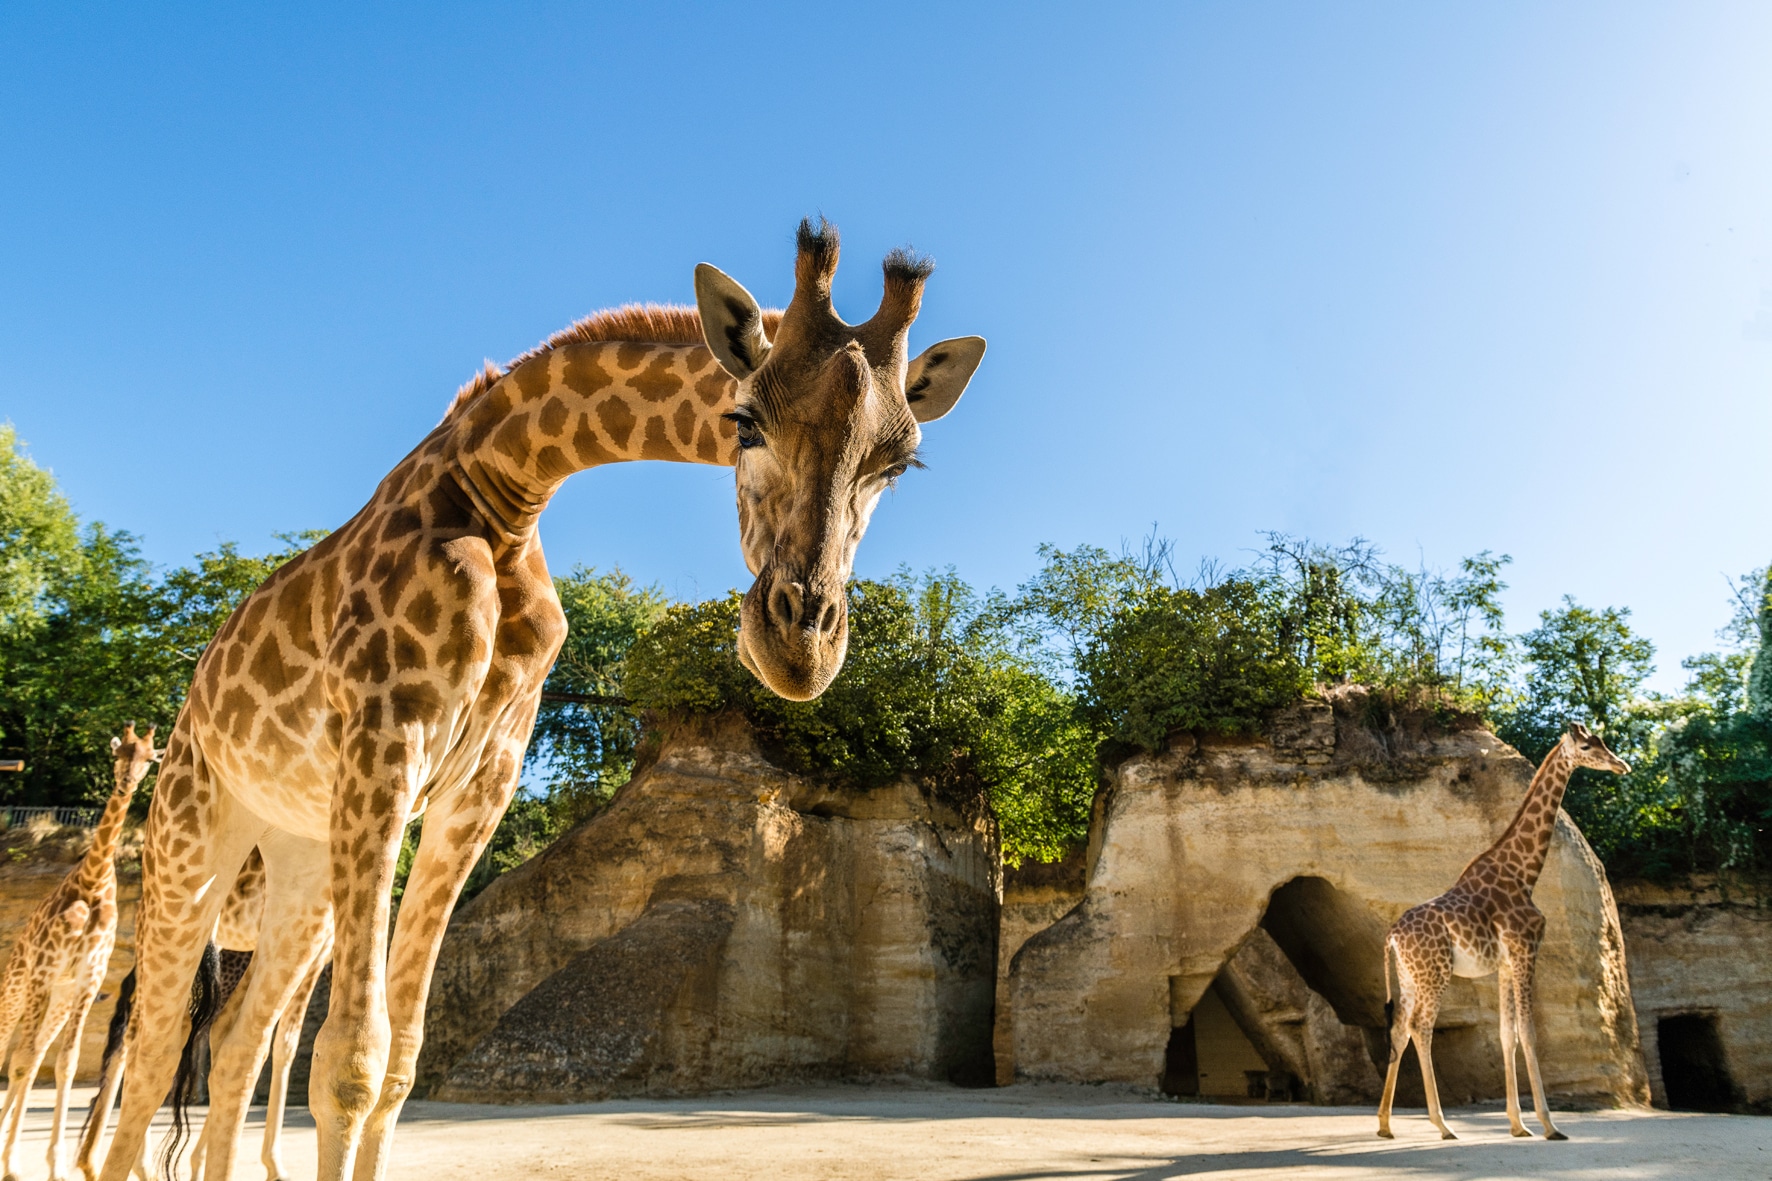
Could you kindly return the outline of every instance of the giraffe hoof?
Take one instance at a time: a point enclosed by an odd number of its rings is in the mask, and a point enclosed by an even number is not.
[[[1389,1129],[1382,1129],[1377,1132],[1378,1137],[1386,1139],[1394,1139],[1394,1135]]]
[[[1569,1140],[1567,1136],[1559,1131],[1552,1131],[1545,1134],[1546,1141],[1564,1141]]]
[[[1449,1130],[1443,1130],[1441,1136],[1442,1140],[1457,1140],[1458,1138],[1454,1133]]]
[[[1524,1127],[1510,1130],[1510,1135],[1516,1138],[1529,1138],[1532,1134]]]

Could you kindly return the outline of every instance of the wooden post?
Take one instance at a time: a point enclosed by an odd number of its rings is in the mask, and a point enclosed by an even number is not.
[[[25,765],[23,759],[16,759],[12,760],[0,760],[0,772],[22,772]]]

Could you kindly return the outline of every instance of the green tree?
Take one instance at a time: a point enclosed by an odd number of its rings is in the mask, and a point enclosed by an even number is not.
[[[1560,608],[1541,612],[1540,625],[1519,638],[1526,671],[1520,696],[1499,714],[1498,733],[1534,762],[1543,759],[1571,721],[1579,721],[1601,735],[1627,761],[1645,738],[1649,722],[1642,710],[1632,708],[1641,696],[1641,685],[1654,670],[1654,644],[1631,631],[1629,608],[1589,609],[1566,595]]]
[[[48,596],[63,573],[79,559],[79,521],[49,472],[37,466],[26,453],[11,423],[0,424],[0,640],[23,638],[43,622]]]
[[[628,778],[639,736],[639,719],[626,701],[624,673],[628,653],[637,639],[663,616],[669,602],[657,587],[639,587],[619,569],[603,574],[582,566],[554,582],[570,630],[548,679],[526,762],[528,768],[542,777],[548,822],[529,824],[535,841],[544,838],[549,823],[563,831],[599,808]]]

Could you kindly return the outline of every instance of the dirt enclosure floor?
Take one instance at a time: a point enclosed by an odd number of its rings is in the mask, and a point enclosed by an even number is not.
[[[1572,1113],[1555,1117],[1571,1141],[1511,1140],[1499,1108],[1452,1109],[1448,1118],[1462,1140],[1442,1143],[1419,1111],[1398,1112],[1395,1142],[1378,1140],[1371,1110],[1276,1106],[1223,1106],[1159,1101],[1130,1091],[1095,1087],[1023,1086],[983,1091],[912,1085],[829,1085],[680,1100],[621,1101],[566,1107],[494,1107],[413,1102],[398,1132],[389,1181],[514,1181],[519,1178],[762,1181],[1164,1181],[1171,1178],[1408,1179],[1415,1181],[1463,1179],[1772,1179],[1772,1118],[1633,1112]],[[43,1181],[51,1090],[37,1089],[13,1164],[21,1181]],[[304,1109],[296,1110],[284,1150],[292,1181],[312,1181],[315,1135]],[[257,1181],[262,1109],[254,1109],[236,1178]]]

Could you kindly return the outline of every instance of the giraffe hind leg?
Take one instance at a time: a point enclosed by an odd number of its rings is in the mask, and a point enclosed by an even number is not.
[[[1500,1040],[1504,1067],[1506,1108],[1512,1137],[1526,1137],[1530,1135],[1521,1120],[1517,1073],[1517,1019],[1515,990],[1511,968],[1504,957],[1497,974],[1498,982],[1500,1025]]]

